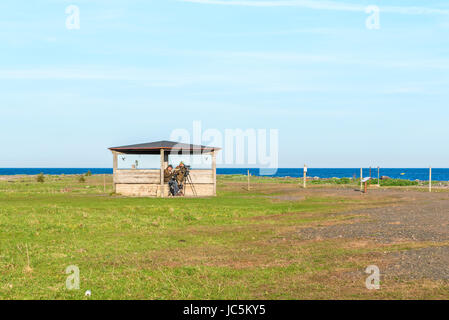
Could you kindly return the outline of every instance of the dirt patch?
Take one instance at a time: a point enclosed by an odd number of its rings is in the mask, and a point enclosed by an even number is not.
[[[271,196],[268,198],[272,199],[273,202],[286,201],[302,201],[306,199],[305,195],[280,195],[278,196]]]
[[[6,176],[6,175],[4,176],[0,176],[0,181],[2,181],[15,182],[23,179],[28,177],[30,176],[18,175],[10,175]]]

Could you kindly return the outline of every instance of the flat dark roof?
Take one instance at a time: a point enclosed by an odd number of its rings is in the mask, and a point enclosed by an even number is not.
[[[220,148],[206,146],[200,145],[188,144],[170,141],[158,141],[152,142],[139,144],[108,148],[110,149],[108,150],[115,151],[126,154],[160,154],[160,150],[163,149],[172,153],[177,153],[181,154],[186,152],[192,154],[198,154],[205,153],[217,150],[220,150]]]

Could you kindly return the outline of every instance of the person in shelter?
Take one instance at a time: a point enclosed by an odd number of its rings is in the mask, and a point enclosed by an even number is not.
[[[174,166],[170,165],[164,170],[164,182],[169,184],[170,192],[171,195],[173,196],[177,196],[179,192],[179,187],[178,182],[175,178],[174,174],[173,167]]]

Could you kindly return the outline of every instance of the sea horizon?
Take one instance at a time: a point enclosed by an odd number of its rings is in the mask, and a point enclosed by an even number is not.
[[[37,168],[0,168],[0,176],[25,175],[36,175],[41,173],[49,175],[77,175],[86,173],[89,171],[93,174],[112,174],[113,168],[97,168],[93,167],[79,168],[53,168],[47,167]],[[262,168],[217,168],[217,175],[247,174],[249,169],[250,174],[254,176],[283,177],[287,177],[298,178],[303,176],[303,167],[298,168],[279,168],[272,174],[264,174],[267,173],[259,170]],[[429,168],[380,168],[379,176],[385,176],[396,179],[417,180],[425,181],[429,179]],[[358,178],[360,175],[360,168],[323,168],[308,168],[307,176],[311,177],[324,178],[350,178],[354,177]],[[439,181],[449,181],[449,168],[432,168],[432,180]],[[370,175],[370,167],[363,168],[363,177],[369,176],[377,179],[378,173],[377,167],[372,167]]]

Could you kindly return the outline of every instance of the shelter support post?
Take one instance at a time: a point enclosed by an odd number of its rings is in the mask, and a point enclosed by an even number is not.
[[[169,153],[164,151],[164,170],[168,167],[169,163]]]
[[[116,192],[116,185],[115,180],[116,182],[116,176],[118,164],[118,153],[114,151],[112,152],[113,156],[113,192]]]
[[[216,196],[216,151],[214,151],[216,150],[212,151],[212,166],[213,184],[213,195]]]
[[[163,197],[165,196],[165,187],[164,182],[165,158],[165,154],[164,149],[160,149],[160,196]]]

